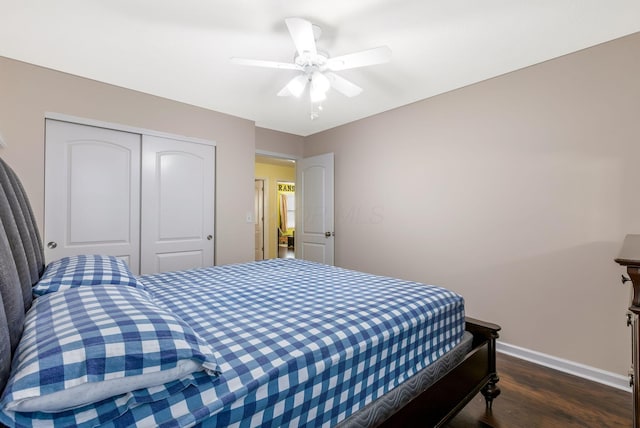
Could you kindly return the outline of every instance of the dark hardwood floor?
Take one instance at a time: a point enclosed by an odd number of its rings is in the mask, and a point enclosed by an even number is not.
[[[451,421],[446,426],[447,428],[490,427],[494,428],[565,427],[632,427],[632,404],[631,393],[563,373],[516,358],[498,353],[497,365],[501,395],[495,399],[491,413],[485,412],[485,400],[480,393]]]

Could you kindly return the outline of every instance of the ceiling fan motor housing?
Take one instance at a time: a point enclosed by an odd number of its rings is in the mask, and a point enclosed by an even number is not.
[[[312,67],[316,67],[310,71],[312,72],[317,70],[322,71],[326,70],[326,66],[329,56],[327,53],[318,51],[316,54],[309,52],[304,52],[295,56],[294,59],[294,63],[301,67],[302,67],[303,71],[308,72],[308,69]]]

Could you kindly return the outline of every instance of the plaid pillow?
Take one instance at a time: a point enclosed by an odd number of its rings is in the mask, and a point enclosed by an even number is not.
[[[31,417],[45,420],[54,417],[66,417],[73,412],[82,414],[81,420],[87,420],[88,424],[103,423],[116,417],[131,407],[141,403],[160,400],[189,386],[194,380],[193,374],[204,370],[213,377],[219,373],[213,349],[180,318],[171,312],[154,304],[144,290],[107,284],[103,287],[80,287],[49,294],[36,299],[25,320],[25,329],[14,359],[11,376],[0,402],[0,407],[11,420],[13,412],[34,412]]]
[[[138,282],[136,278],[130,271],[125,262],[113,256],[97,255],[79,255],[66,257],[50,263],[37,284],[33,288],[34,295],[41,296],[53,292],[85,285],[92,285],[115,284],[143,288]]]

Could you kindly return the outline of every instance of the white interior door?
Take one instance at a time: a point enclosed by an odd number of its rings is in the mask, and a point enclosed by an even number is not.
[[[100,254],[116,256],[126,261],[133,272],[138,273],[139,259],[140,147],[140,135],[131,133],[46,119],[45,212],[44,232],[45,258],[47,262],[66,256],[84,254]]]
[[[332,153],[301,159],[297,164],[296,173],[296,236],[295,253],[297,258],[333,265],[334,259],[334,157]]]
[[[142,146],[142,203],[141,210],[144,221],[141,232],[141,274],[210,266],[214,264],[214,178],[215,150],[213,146],[153,136],[144,135]]]

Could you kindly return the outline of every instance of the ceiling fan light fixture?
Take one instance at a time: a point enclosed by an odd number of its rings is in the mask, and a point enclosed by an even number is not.
[[[331,85],[329,79],[322,73],[318,71],[314,71],[311,76],[311,84],[313,88],[317,91],[325,93],[328,91]]]
[[[307,77],[303,75],[299,75],[294,78],[288,83],[286,87],[292,95],[296,97],[300,97],[304,91],[307,84]]]
[[[320,90],[312,84],[310,90],[310,101],[313,103],[319,103],[325,100],[326,100],[326,91],[322,91]]]

